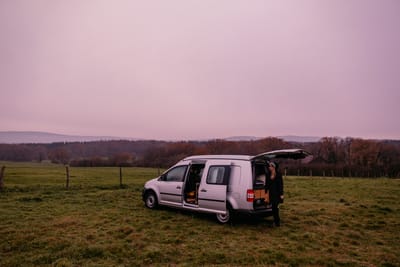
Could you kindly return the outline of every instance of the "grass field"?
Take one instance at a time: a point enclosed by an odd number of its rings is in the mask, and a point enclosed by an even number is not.
[[[260,219],[238,218],[232,224],[218,225],[212,215],[198,214],[164,208],[156,210],[146,209],[141,199],[141,190],[145,181],[157,175],[158,169],[138,168],[123,168],[123,187],[119,188],[119,168],[70,168],[71,178],[69,191],[65,189],[65,168],[61,165],[6,162],[0,164],[5,166],[5,190],[0,193],[0,266],[105,266],[176,265],[190,266],[205,265],[225,265],[330,266],[400,266],[400,180],[382,179],[360,179],[292,177],[285,178],[285,202],[281,207],[282,227],[272,228],[272,218]]]

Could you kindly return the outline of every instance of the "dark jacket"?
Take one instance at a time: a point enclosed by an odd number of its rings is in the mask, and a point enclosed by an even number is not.
[[[272,180],[269,175],[266,180],[266,192],[268,189],[269,193],[270,203],[272,204],[276,204],[276,205],[282,202],[282,199],[279,197],[284,194],[283,189],[283,181],[282,176],[280,172],[276,172],[276,178]]]

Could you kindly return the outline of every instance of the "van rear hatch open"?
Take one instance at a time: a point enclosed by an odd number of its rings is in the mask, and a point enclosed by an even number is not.
[[[251,160],[255,161],[260,160],[264,160],[283,159],[302,159],[304,163],[309,163],[312,159],[312,155],[308,152],[301,149],[286,149],[282,150],[278,150],[262,153],[252,157]]]
[[[254,210],[270,210],[271,206],[269,203],[269,196],[268,192],[265,192],[265,184],[266,178],[268,174],[268,170],[267,166],[268,162],[277,159],[289,159],[302,160],[303,163],[309,163],[312,159],[312,155],[308,152],[301,149],[285,149],[283,150],[278,150],[262,153],[251,158],[252,162],[253,170],[253,189],[249,191],[251,191],[253,198],[253,206]]]

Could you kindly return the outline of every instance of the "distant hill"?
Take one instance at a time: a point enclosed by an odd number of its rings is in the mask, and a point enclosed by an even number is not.
[[[46,143],[69,142],[84,142],[106,140],[119,140],[123,139],[127,140],[127,138],[123,138],[108,136],[88,136],[68,135],[58,134],[45,132],[27,131],[0,131],[0,143],[7,144],[37,143]]]
[[[322,137],[308,136],[299,136],[289,135],[287,136],[278,136],[276,137],[285,140],[283,141],[292,142],[304,143],[313,142],[318,142],[321,138]],[[245,136],[232,136],[234,137],[229,137],[224,139],[224,140],[231,141],[255,141],[263,138],[265,137]]]
[[[286,136],[278,136],[278,138],[280,138],[288,142],[308,143],[314,142],[318,142],[321,138],[322,137],[310,136],[299,136],[290,135]]]
[[[97,141],[120,140],[131,140],[129,141],[146,140],[144,139],[137,139],[124,137],[106,136],[90,136],[68,135],[59,134],[46,132],[32,131],[0,131],[0,143],[5,144],[26,144],[31,143],[44,144],[48,143],[69,142],[86,142]],[[283,139],[284,141],[291,142],[307,143],[308,142],[318,142],[320,139],[320,137],[300,136],[278,136],[277,138]],[[245,136],[231,136],[233,137],[224,138],[224,140],[231,141],[256,141],[261,139],[265,137]],[[211,138],[206,140],[212,140]]]
[[[246,136],[234,136],[226,138],[222,139],[224,140],[229,141],[254,141],[262,139],[262,137]]]

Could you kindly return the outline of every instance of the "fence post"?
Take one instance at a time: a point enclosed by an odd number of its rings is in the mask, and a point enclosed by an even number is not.
[[[66,165],[66,189],[69,189],[69,179],[70,181],[69,167],[70,166]]]
[[[312,169],[310,169],[310,177],[312,177]]]
[[[3,190],[4,188],[4,181],[3,177],[4,179],[5,166],[2,166],[0,173],[0,190]]]
[[[122,167],[120,167],[119,170],[119,177],[120,179],[119,178],[120,184],[120,188],[122,188]]]

